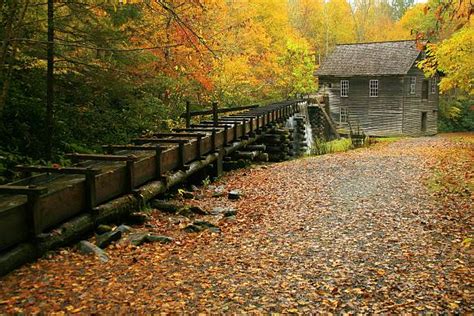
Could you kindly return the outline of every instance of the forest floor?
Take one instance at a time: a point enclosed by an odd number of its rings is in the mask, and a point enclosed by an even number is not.
[[[99,313],[103,314],[172,312],[281,313],[342,312],[380,313],[447,312],[471,313],[474,305],[473,218],[473,182],[474,134],[451,134],[425,138],[409,138],[343,153],[312,157],[229,172],[215,184],[242,191],[245,195],[235,202],[223,197],[213,197],[211,188],[203,188],[203,199],[187,202],[208,209],[219,206],[235,208],[238,213],[235,220],[217,220],[221,232],[186,233],[181,229],[187,220],[155,211],[150,212],[152,219],[147,226],[151,231],[173,237],[175,241],[166,245],[154,243],[136,247],[120,241],[106,249],[111,261],[103,264],[93,257],[80,254],[73,248],[65,248],[21,268],[0,279],[0,313],[21,312]]]

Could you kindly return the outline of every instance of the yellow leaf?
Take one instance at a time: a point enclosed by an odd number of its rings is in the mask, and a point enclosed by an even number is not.
[[[473,238],[466,238],[461,242],[463,243],[461,243],[464,248],[469,248],[473,240]]]

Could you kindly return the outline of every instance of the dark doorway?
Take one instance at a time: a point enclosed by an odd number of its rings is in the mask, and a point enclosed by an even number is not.
[[[422,132],[426,132],[427,126],[427,112],[422,112],[421,115],[421,130]]]

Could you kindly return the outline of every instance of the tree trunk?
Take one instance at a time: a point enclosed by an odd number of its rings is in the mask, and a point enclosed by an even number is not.
[[[0,78],[2,82],[2,92],[5,88],[5,85],[8,85],[7,80],[7,72],[6,63],[8,55],[8,49],[10,45],[13,30],[13,26],[15,19],[17,8],[17,3],[15,0],[8,9],[6,21],[0,21],[0,22],[5,25],[4,32],[4,36],[1,48],[0,55]],[[0,100],[0,118],[2,117],[5,104],[5,101],[2,97]],[[0,9],[3,9],[4,4],[2,2],[2,6],[0,6]]]
[[[2,117],[6,102],[12,74],[13,70],[13,64],[15,61],[16,53],[17,51],[18,41],[13,41],[12,46],[11,53],[8,57],[6,54],[7,50],[2,51],[2,56],[0,59],[1,67],[2,71],[0,71],[1,77],[3,80],[0,95],[0,120]],[[29,0],[27,0],[24,6],[18,19],[18,24],[15,31],[11,30],[13,25],[10,25],[9,41],[12,37],[16,36],[22,23],[29,5]],[[5,68],[5,63],[8,63],[8,68]],[[6,37],[4,40],[4,45],[7,41]],[[0,2],[0,8],[2,6]]]
[[[46,126],[47,130],[46,139],[46,159],[51,161],[52,155],[52,144],[54,132],[54,0],[48,0],[47,7],[47,21],[48,19],[47,34],[48,41],[47,48],[47,77],[46,112]]]

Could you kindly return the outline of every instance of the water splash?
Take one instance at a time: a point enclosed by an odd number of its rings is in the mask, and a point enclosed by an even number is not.
[[[304,118],[304,124],[306,137],[307,147],[306,153],[309,154],[311,153],[311,150],[314,142],[312,128],[310,121],[310,119],[308,109],[308,101],[304,101],[299,104],[300,108],[300,112]]]

